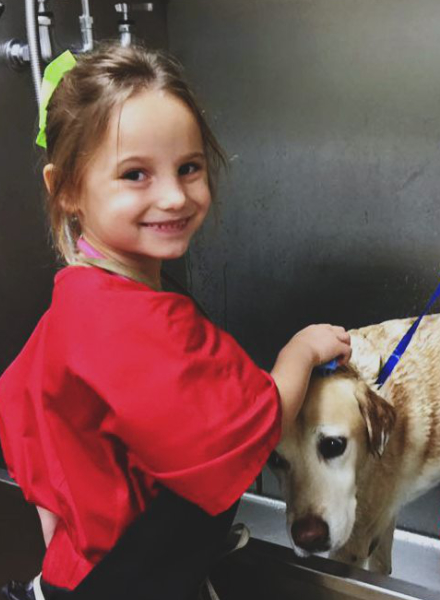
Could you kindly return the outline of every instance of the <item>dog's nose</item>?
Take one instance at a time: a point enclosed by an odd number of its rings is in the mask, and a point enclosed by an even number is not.
[[[313,515],[309,515],[294,522],[291,528],[291,533],[294,543],[299,547],[309,552],[322,552],[328,550],[329,546],[329,529],[327,523],[319,517]]]

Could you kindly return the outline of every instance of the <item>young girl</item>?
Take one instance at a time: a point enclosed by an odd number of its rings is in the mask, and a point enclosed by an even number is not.
[[[312,368],[336,357],[344,364],[350,358],[350,338],[343,328],[317,324],[298,332],[280,352],[270,375],[257,367],[233,339],[205,318],[187,296],[162,290],[161,261],[181,257],[209,211],[217,172],[224,159],[221,150],[184,79],[179,64],[164,53],[112,45],[81,57],[56,87],[47,107],[47,125],[38,138],[47,141],[47,162],[44,172],[54,242],[68,265],[56,275],[52,303],[20,355],[0,379],[0,435],[7,466],[29,501],[40,507],[48,546],[42,573],[44,590],[73,589],[100,570],[95,568],[116,544],[131,523],[152,511],[161,489],[198,510],[198,530],[209,529],[210,515],[226,514],[257,476],[282,435],[286,435],[302,404]],[[144,589],[125,597],[167,597],[165,592],[150,596]],[[198,572],[198,584],[207,575]]]

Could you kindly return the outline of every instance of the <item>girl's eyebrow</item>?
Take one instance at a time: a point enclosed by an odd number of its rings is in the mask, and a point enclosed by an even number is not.
[[[179,160],[184,161],[190,160],[196,158],[202,159],[206,159],[206,156],[204,152],[196,152],[186,155]]]
[[[118,160],[117,165],[118,168],[122,167],[127,163],[136,163],[143,162],[148,159],[148,158],[144,156],[130,155],[121,160]]]
[[[125,163],[142,162],[148,162],[152,160],[150,157],[137,155],[130,155],[117,162],[117,166],[120,168],[123,167]],[[178,158],[179,163],[188,161],[196,159],[206,160],[206,156],[204,152],[196,151],[183,156]]]

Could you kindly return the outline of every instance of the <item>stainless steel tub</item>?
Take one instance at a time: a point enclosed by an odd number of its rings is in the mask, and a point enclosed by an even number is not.
[[[305,560],[297,559],[291,550],[285,527],[285,506],[283,502],[245,493],[236,521],[247,523],[253,537],[248,549],[237,554],[234,560],[239,566],[233,573],[247,575],[252,579],[257,575],[257,585],[248,598],[295,598],[319,600],[327,600],[409,598],[431,600],[440,598],[440,541],[433,539],[397,530],[393,552],[393,577],[382,576],[317,557]]]

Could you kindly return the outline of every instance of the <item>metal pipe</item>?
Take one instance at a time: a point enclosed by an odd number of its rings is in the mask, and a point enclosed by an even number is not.
[[[13,70],[20,70],[30,61],[28,44],[26,44],[14,38],[0,45],[0,61],[5,61]],[[0,17],[1,17],[5,9],[4,3],[0,1]]]
[[[129,47],[132,43],[132,36],[133,22],[129,18],[128,12],[129,8],[127,3],[116,3],[115,8],[116,12],[121,13],[121,19],[118,24],[118,29],[121,47]]]
[[[115,10],[122,15],[121,19],[118,23],[118,28],[121,46],[126,47],[131,45],[134,41],[134,26],[135,24],[133,20],[129,18],[129,10],[145,11],[149,12],[153,12],[153,3],[147,3],[137,3],[133,4],[123,3],[115,3]]]
[[[29,50],[32,75],[37,102],[39,107],[41,100],[41,80],[42,82],[39,48],[39,44],[37,31],[36,10],[35,0],[25,0],[25,7],[26,27]]]
[[[83,44],[81,52],[87,52],[92,50],[94,46],[93,33],[93,18],[90,14],[89,4],[89,0],[82,0],[82,6],[83,14],[79,18],[82,37]]]
[[[48,64],[53,59],[53,50],[52,31],[53,17],[52,13],[46,10],[46,0],[38,0],[39,4],[38,13],[38,17],[39,35],[41,54],[42,59]]]

